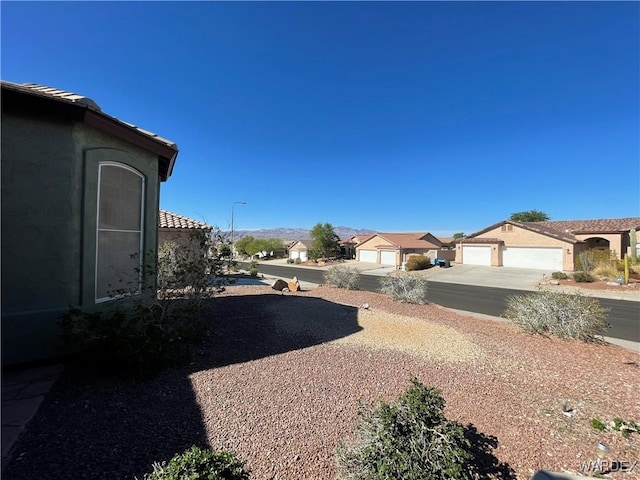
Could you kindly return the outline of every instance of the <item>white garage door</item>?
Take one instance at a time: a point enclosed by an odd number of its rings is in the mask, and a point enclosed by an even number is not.
[[[377,259],[377,251],[375,250],[359,250],[359,261],[363,262],[367,262],[376,263]]]
[[[382,251],[381,254],[381,264],[386,265],[396,265],[396,252]]]
[[[298,251],[290,251],[290,255],[289,253],[290,258],[296,260],[294,259],[299,258],[300,254],[300,252]]]
[[[290,258],[294,259],[294,260],[298,258],[302,261],[307,261],[308,257],[307,255],[307,251],[290,251]]]
[[[563,253],[562,248],[540,248],[518,247],[504,247],[502,253],[502,258],[503,266],[508,267],[528,268],[535,269],[563,271]]]
[[[480,265],[491,266],[491,246],[469,246],[463,245],[462,263],[472,265]]]

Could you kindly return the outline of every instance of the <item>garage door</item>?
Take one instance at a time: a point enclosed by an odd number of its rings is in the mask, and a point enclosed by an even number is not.
[[[503,266],[508,267],[528,268],[559,271],[563,271],[563,253],[562,248],[539,248],[517,247],[504,247],[502,253],[502,258]]]
[[[390,251],[382,251],[381,254],[381,264],[386,265],[396,265],[396,252],[394,251],[388,252]]]
[[[491,246],[463,246],[463,254],[462,263],[472,265],[480,265],[491,266]]]
[[[359,250],[359,261],[363,262],[367,262],[376,263],[377,259],[377,251],[375,250]]]
[[[290,251],[290,258],[295,260],[295,259],[300,257],[300,252],[298,251]]]

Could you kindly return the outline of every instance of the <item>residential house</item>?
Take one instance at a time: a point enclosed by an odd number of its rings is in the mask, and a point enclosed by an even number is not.
[[[2,365],[39,360],[60,354],[59,318],[72,307],[90,311],[127,301],[114,299],[110,294],[127,277],[134,294],[145,291],[144,279],[139,274],[140,266],[155,259],[158,237],[158,212],[160,184],[170,177],[179,151],[175,143],[107,114],[91,99],[77,94],[33,84],[19,84],[1,81],[2,221]]]
[[[195,233],[203,233],[208,234],[212,232],[213,227],[205,223],[180,215],[164,210],[160,209],[158,220],[158,244],[160,248],[165,242],[173,242],[185,247],[190,247],[193,237]]]
[[[429,256],[432,260],[436,258],[446,258],[447,252],[442,249],[442,243],[434,236],[427,232],[419,232],[415,233],[375,233],[362,240],[356,247],[356,259],[361,262],[369,262],[384,265],[394,265],[399,267],[406,263],[409,255],[416,254]]]
[[[509,220],[504,220],[475,233],[466,236],[458,241],[456,249],[456,263],[479,265],[543,269],[555,271],[574,271],[576,267],[576,260],[581,252],[591,249],[610,249],[619,258],[623,258],[630,244],[630,229],[640,229],[640,217],[633,218],[531,222],[516,222]]]
[[[288,250],[288,254],[290,259],[299,259],[303,262],[307,261],[309,258],[308,254],[313,244],[313,240],[309,239],[302,240],[297,240],[290,244]]]

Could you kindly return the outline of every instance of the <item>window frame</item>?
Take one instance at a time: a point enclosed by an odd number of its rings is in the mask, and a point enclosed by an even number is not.
[[[138,265],[139,269],[137,283],[137,289],[130,294],[135,295],[139,295],[142,291],[142,269],[144,262],[145,224],[144,220],[146,193],[146,178],[140,171],[124,163],[113,161],[100,161],[98,165],[96,207],[96,212],[95,219],[96,223],[95,236],[95,258],[94,281],[94,300],[95,304],[107,302],[128,296],[124,294],[114,296],[98,297],[98,279],[100,232],[116,232],[139,233],[140,236],[138,250],[139,260]],[[134,174],[140,178],[140,219],[139,230],[107,229],[100,227],[102,172],[102,167],[115,167],[124,169]]]

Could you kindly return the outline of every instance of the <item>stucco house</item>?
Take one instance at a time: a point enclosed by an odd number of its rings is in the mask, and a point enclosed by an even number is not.
[[[433,259],[440,256],[442,252],[442,243],[435,236],[427,232],[418,232],[416,233],[376,233],[369,236],[360,242],[356,247],[356,260],[362,262],[369,262],[384,265],[389,265],[402,266],[407,260],[409,255],[414,254],[426,255]]]
[[[475,233],[465,236],[457,242],[455,262],[463,264],[543,269],[557,271],[575,271],[575,260],[581,252],[591,249],[608,249],[614,252],[618,258],[623,258],[630,244],[629,233],[631,229],[640,229],[640,217],[629,218],[532,222],[516,222],[509,220],[504,220]]]
[[[158,245],[161,246],[165,243],[170,241],[189,248],[193,233],[203,232],[208,235],[214,228],[207,224],[160,208],[158,220]]]
[[[73,307],[94,311],[125,300],[115,300],[109,293],[125,274],[132,280],[133,289],[141,292],[145,290],[137,271],[142,263],[154,262],[157,249],[160,184],[170,177],[179,151],[175,143],[106,114],[91,98],[48,87],[1,81],[2,239],[2,365],[35,361],[59,354],[60,341],[57,323],[61,315]]]
[[[308,251],[312,248],[313,240],[309,239],[304,239],[302,240],[297,240],[290,244],[288,251],[289,258],[294,259],[299,259],[304,262],[308,260]]]

